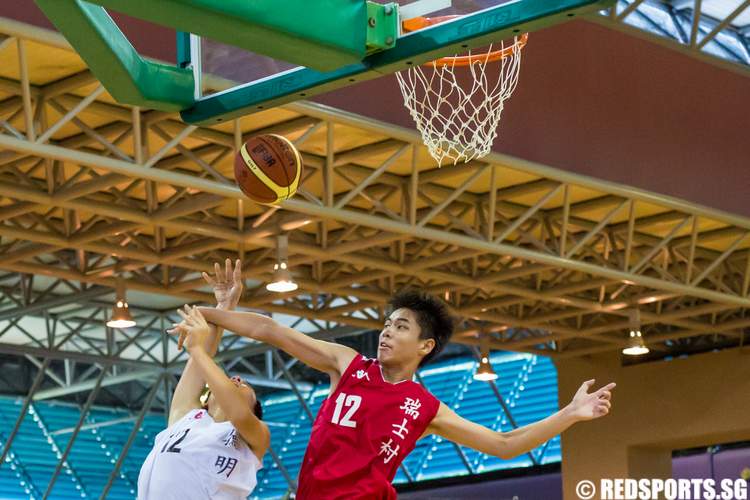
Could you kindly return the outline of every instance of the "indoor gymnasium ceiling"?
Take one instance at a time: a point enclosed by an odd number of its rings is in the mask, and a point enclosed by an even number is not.
[[[436,167],[414,132],[303,101],[210,128],[184,125],[177,115],[116,105],[61,36],[3,21],[4,38],[0,48],[0,194],[0,318],[20,327],[22,317],[36,316],[43,327],[0,338],[0,352],[122,364],[133,376],[156,365],[177,370],[184,359],[161,332],[175,306],[185,302],[211,302],[210,290],[203,287],[199,272],[211,270],[213,261],[242,257],[248,289],[241,306],[304,319],[305,331],[317,336],[348,336],[382,327],[382,307],[393,290],[412,285],[446,298],[462,321],[453,341],[477,346],[480,331],[491,335],[491,347],[563,358],[623,349],[627,340],[630,310],[639,309],[644,339],[658,356],[741,343],[743,332],[750,324],[750,220],[616,184],[603,182],[497,154],[467,165]],[[280,133],[297,142],[306,166],[299,194],[280,209],[257,205],[244,198],[232,182],[233,149],[247,137],[262,133]],[[102,328],[117,276],[124,278],[139,327],[115,334]],[[289,233],[289,264],[300,287],[299,293],[280,295],[265,291],[275,259],[276,234]],[[225,359],[262,353],[263,347],[231,340]],[[272,387],[278,375],[259,373]]]

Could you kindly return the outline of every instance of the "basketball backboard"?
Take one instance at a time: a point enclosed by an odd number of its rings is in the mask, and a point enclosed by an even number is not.
[[[608,7],[616,0],[428,0],[387,2],[368,0],[288,0],[282,3],[271,0],[169,0],[155,10],[150,0],[35,0],[77,50],[113,97],[124,103],[169,111],[180,110],[184,121],[197,124],[217,123],[391,73],[436,59],[487,45],[523,32],[533,31]],[[108,15],[106,8],[185,32],[195,32],[191,43],[183,43],[181,53],[190,57],[187,65],[157,63],[142,58]],[[455,19],[413,32],[401,33],[400,17],[458,15]]]
[[[193,55],[195,60],[200,59],[201,74],[200,97],[205,96],[215,92],[223,87],[249,83],[276,76],[291,70],[304,68],[302,66],[269,57],[231,45],[219,42],[206,37],[199,37],[200,52]],[[469,15],[488,8],[515,2],[506,0],[398,0],[394,3],[399,4],[398,15],[400,21],[420,16],[427,17],[453,15]],[[387,0],[374,0],[375,3],[388,4]]]
[[[191,123],[215,123],[333,90],[337,88],[391,73],[444,56],[448,56],[499,41],[522,32],[532,31],[563,22],[584,14],[597,11],[610,5],[610,0],[417,0],[398,0],[395,14],[399,16],[399,26],[404,19],[419,16],[429,17],[453,15],[460,17],[423,30],[410,33],[400,32],[393,48],[368,55],[361,63],[348,65],[331,72],[321,72],[264,56],[205,38],[200,39],[200,54],[194,60],[200,60],[199,84],[199,97],[195,105],[182,113],[183,119]],[[372,3],[389,4],[383,0]]]

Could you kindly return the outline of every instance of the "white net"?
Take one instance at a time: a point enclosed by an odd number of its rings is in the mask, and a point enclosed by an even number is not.
[[[489,152],[496,136],[505,100],[511,96],[518,82],[522,44],[517,36],[505,57],[495,62],[490,57],[493,52],[492,45],[484,57],[475,55],[471,58],[474,62],[464,66],[434,62],[426,65],[412,67],[396,74],[405,103],[431,155],[441,167],[446,159],[454,164],[486,156]],[[500,51],[507,48],[501,44]]]

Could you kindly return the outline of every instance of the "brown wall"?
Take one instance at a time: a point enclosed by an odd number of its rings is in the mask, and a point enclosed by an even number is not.
[[[611,413],[603,418],[575,425],[562,434],[562,466],[564,499],[576,499],[575,485],[584,478],[598,483],[601,478],[671,478],[671,450],[750,440],[750,349],[734,349],[697,355],[682,359],[654,362],[621,367],[619,353],[557,362],[560,402],[569,401],[584,379],[597,378],[597,387],[612,380],[617,383],[613,396]]]
[[[750,217],[750,79],[652,43],[584,21],[577,21],[531,34],[522,63],[519,87],[506,106],[494,150],[556,167],[677,197]],[[392,123],[412,127],[393,76],[331,93],[316,100]],[[378,96],[362,100],[362,93]]]
[[[173,63],[176,59],[176,36],[174,31],[151,23],[113,12],[112,17],[140,54],[156,59]],[[33,0],[0,0],[0,17],[4,17],[27,23],[36,26],[49,29],[54,29],[53,25],[39,9]]]

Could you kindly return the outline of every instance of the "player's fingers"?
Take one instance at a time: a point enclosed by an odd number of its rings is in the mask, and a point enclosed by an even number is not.
[[[588,392],[589,388],[594,384],[595,380],[596,379],[591,379],[582,383],[581,387],[579,388],[579,392],[589,393]]]
[[[191,305],[185,305],[185,311],[192,322],[194,325],[195,320],[195,316],[194,311],[196,307],[197,306]]]
[[[192,321],[193,321],[195,325],[198,325],[205,322],[204,318],[200,312],[197,308],[198,307],[193,306],[190,311],[190,317]]]
[[[222,272],[221,267],[218,262],[214,262],[214,272],[216,277],[216,281],[219,282],[223,282],[225,278],[224,277]]]
[[[200,310],[199,311],[198,307],[194,306],[192,312],[193,317],[200,321],[200,322],[204,323],[206,322],[204,317]]]
[[[165,330],[170,334],[178,334],[185,330],[187,328],[184,322],[178,323],[180,324],[174,323],[172,324],[172,328]]]
[[[225,268],[224,272],[225,278],[226,279],[228,280],[233,274],[232,266],[232,262],[230,258],[226,258],[225,261]]]
[[[178,309],[177,311],[183,319],[182,323],[185,327],[189,327],[194,325],[195,322],[188,312],[187,313],[182,310]]]
[[[242,275],[241,260],[237,259],[235,263],[234,272],[233,277],[234,275],[234,281],[239,283],[240,282],[241,282]]]
[[[607,399],[611,398],[611,392],[609,391],[602,391],[598,392],[598,398],[601,399]]]
[[[215,281],[211,276],[204,272],[203,271],[202,275],[204,279],[209,285],[213,286],[215,285]]]
[[[182,350],[183,348],[184,340],[185,340],[187,336],[186,333],[182,332],[179,337],[178,340],[178,350]]]
[[[600,389],[603,390],[610,391],[616,387],[616,383],[612,382]]]
[[[189,312],[181,311],[180,312],[180,313],[183,319],[181,323],[186,326],[194,325],[194,321]]]

